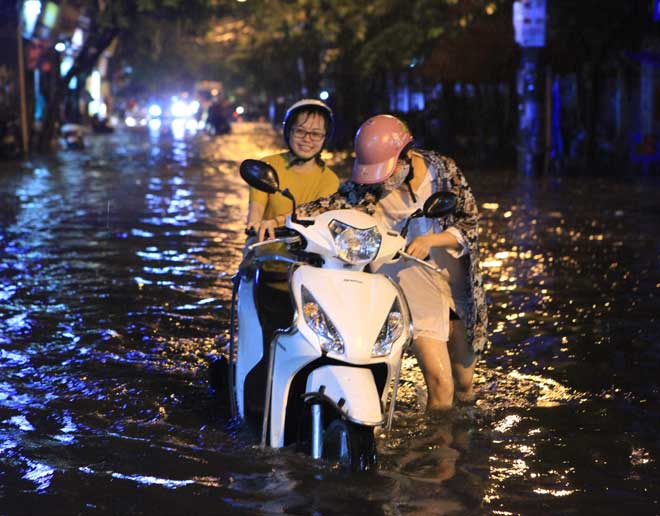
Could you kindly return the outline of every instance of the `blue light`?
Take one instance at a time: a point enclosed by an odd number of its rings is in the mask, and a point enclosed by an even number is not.
[[[149,106],[148,111],[151,117],[156,117],[156,118],[161,116],[162,112],[162,108],[157,104],[153,104]]]
[[[329,92],[326,90],[320,91],[319,98],[324,101],[328,99],[329,97]]]
[[[172,102],[171,111],[172,115],[177,118],[184,118],[189,115],[190,109],[186,102],[179,100],[177,100]]]

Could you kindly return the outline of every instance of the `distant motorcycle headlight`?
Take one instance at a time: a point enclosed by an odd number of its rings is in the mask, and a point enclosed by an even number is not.
[[[343,340],[330,320],[308,289],[303,284],[301,287],[302,311],[306,323],[319,338],[321,347],[325,352],[344,353],[344,345]]]
[[[379,333],[377,340],[372,349],[372,357],[380,357],[390,355],[394,342],[402,335],[404,327],[404,319],[398,298],[394,302]]]
[[[162,109],[159,105],[155,104],[153,104],[149,106],[148,111],[150,116],[156,118],[161,116],[162,114]]]
[[[382,237],[376,226],[366,229],[358,229],[333,219],[328,226],[333,236],[336,250],[336,256],[340,259],[350,264],[354,265],[362,263],[367,263],[373,260],[378,253],[382,241]]]

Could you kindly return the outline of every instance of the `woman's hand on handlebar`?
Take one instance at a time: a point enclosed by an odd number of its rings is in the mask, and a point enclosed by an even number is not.
[[[406,252],[407,253],[417,258],[424,260],[429,256],[430,252],[433,242],[432,238],[428,235],[422,235],[415,238],[407,247]]]
[[[462,248],[462,244],[460,244],[456,236],[451,231],[443,231],[439,233],[431,233],[416,237],[408,246],[406,250],[407,253],[419,259],[426,260],[429,255],[432,248],[436,247],[459,252]]]
[[[258,238],[259,242],[266,240],[274,239],[276,237],[275,232],[275,228],[280,225],[278,219],[267,219],[252,223],[248,223],[247,228],[246,228],[248,232],[253,231]]]
[[[277,219],[270,219],[266,220],[262,220],[259,224],[257,231],[259,241],[270,240],[276,238],[275,230],[279,225]]]

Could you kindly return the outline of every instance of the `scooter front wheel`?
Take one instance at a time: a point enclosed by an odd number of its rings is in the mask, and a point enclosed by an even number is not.
[[[333,420],[323,434],[323,457],[328,461],[339,464],[342,468],[353,471],[364,471],[374,467],[377,459],[377,451],[373,428],[368,426],[360,425],[341,419]]]

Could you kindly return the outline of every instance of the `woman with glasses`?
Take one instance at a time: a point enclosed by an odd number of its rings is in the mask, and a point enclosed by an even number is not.
[[[290,151],[262,158],[261,160],[273,166],[277,173],[282,191],[286,188],[292,193],[298,203],[306,203],[335,193],[339,185],[338,177],[323,161],[320,156],[326,142],[333,132],[334,120],[332,110],[324,103],[315,99],[302,99],[291,106],[286,113],[283,125],[283,137]],[[292,212],[292,202],[279,193],[269,194],[250,188],[250,196],[247,226],[256,230],[261,241],[265,236],[274,237],[274,228],[283,225],[287,216]]]

